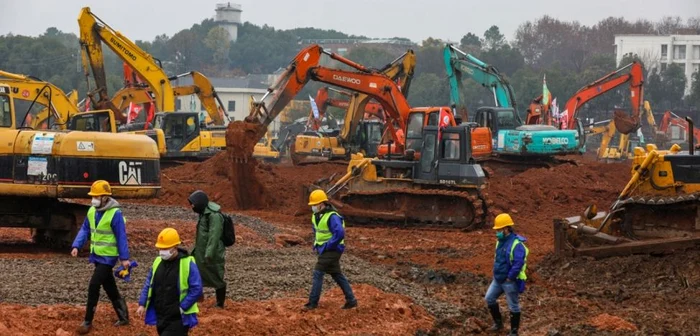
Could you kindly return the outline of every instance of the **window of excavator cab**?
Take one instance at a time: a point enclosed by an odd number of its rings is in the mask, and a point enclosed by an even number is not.
[[[36,101],[32,105],[32,100],[26,100],[17,98],[14,99],[15,117],[15,122],[18,127],[32,127],[36,118],[41,115],[41,119],[45,119],[51,115],[46,111],[48,111],[47,106]]]
[[[155,118],[154,124],[154,128],[157,129],[162,129],[163,127],[163,115],[157,115]]]
[[[451,133],[446,133],[448,134],[443,133],[442,138],[442,153],[441,158],[449,160],[460,160],[460,139],[459,134]]]
[[[500,111],[497,113],[498,127],[500,129],[515,129],[516,125],[516,122],[514,114],[512,111]]]
[[[409,114],[409,120],[407,128],[407,132],[406,137],[409,138],[420,138],[422,135],[423,126],[424,122],[424,114],[419,112]]]
[[[435,150],[436,134],[427,134],[425,138],[424,148],[421,154],[421,168],[424,173],[430,173],[432,170],[435,157]]]
[[[75,116],[71,119],[69,129],[74,130],[94,132],[111,132],[110,126],[110,118],[108,113],[94,113],[96,114],[81,115]]]
[[[12,113],[10,105],[10,100],[9,96],[0,95],[0,127],[12,127]]]
[[[426,125],[433,126],[438,126],[439,120],[439,112],[430,112],[428,118],[428,124]]]
[[[382,129],[381,124],[369,124],[367,128],[369,133],[368,140],[369,138],[369,143],[380,143],[382,138]]]
[[[186,119],[187,130],[186,137],[188,138],[194,134],[196,129],[197,119],[195,116],[191,116]]]

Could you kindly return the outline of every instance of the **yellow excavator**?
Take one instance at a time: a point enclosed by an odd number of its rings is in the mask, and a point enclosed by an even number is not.
[[[62,90],[51,83],[43,81],[36,77],[12,73],[0,70],[0,82],[8,85],[22,97],[27,99],[31,96],[36,96],[36,93],[43,92],[37,98],[32,109],[34,113],[28,113],[26,117],[25,124],[33,129],[66,129],[67,125],[64,123],[58,123],[58,111],[61,111],[68,119],[74,115],[80,112],[78,108],[78,95],[75,89],[68,96]],[[33,100],[17,100],[16,102],[18,111],[26,111]]]
[[[29,116],[34,119],[47,108],[56,120],[50,124],[68,125],[68,113],[61,108],[60,98],[53,99],[57,93],[52,91],[51,85],[44,85],[37,89],[28,89],[25,82],[0,83],[0,162],[0,226],[18,228],[32,228],[34,240],[38,243],[65,246],[71,243],[89,207],[64,201],[73,198],[77,199],[86,198],[91,184],[96,180],[106,180],[113,186],[113,193],[116,198],[156,198],[160,190],[160,162],[156,144],[147,136],[132,134],[117,134],[63,130],[35,130],[27,121]]]
[[[165,159],[183,160],[187,159],[200,160],[209,158],[225,148],[225,127],[204,128],[197,112],[175,112],[175,99],[177,91],[173,88],[170,82],[173,78],[168,77],[153,57],[144,51],[123,35],[109,26],[90,11],[89,6],[81,9],[79,19],[81,52],[85,74],[89,76],[88,64],[91,70],[97,88],[88,94],[97,108],[109,108],[121,124],[126,122],[126,117],[109,96],[107,91],[102,42],[132,68],[148,85],[148,91],[153,94],[157,111],[152,130],[140,131],[145,125],[137,125],[123,128],[124,131],[137,131],[153,138],[158,144],[161,157]],[[207,111],[215,124],[222,126],[224,122],[219,110]],[[201,88],[195,80],[195,84],[200,92],[214,91],[212,86]],[[180,88],[181,92],[188,92],[189,88]],[[84,116],[88,118],[104,118],[99,116]],[[96,93],[98,98],[94,102]]]
[[[596,205],[590,205],[581,216],[554,219],[555,243],[555,252],[559,254],[600,257],[634,254],[661,253],[695,247],[700,247],[700,173],[700,155],[696,155],[693,136],[690,131],[689,142],[689,151],[681,151],[679,144],[673,144],[669,150],[660,150],[653,144],[648,144],[645,148],[635,147],[632,163],[632,177],[607,212],[598,212]],[[686,117],[686,121],[693,127],[692,119]]]
[[[290,151],[292,162],[296,165],[307,163],[325,162],[335,160],[345,160],[340,163],[347,163],[352,153],[360,153],[372,157],[378,155],[376,150],[382,139],[383,124],[376,120],[370,120],[364,121],[365,108],[372,98],[368,95],[361,93],[353,93],[348,104],[342,128],[337,136],[327,136],[315,131],[308,131],[296,136],[293,147]],[[412,50],[409,50],[384,67],[379,72],[395,81],[401,89],[403,96],[407,98],[416,63],[415,55]],[[325,104],[322,100],[316,104]]]
[[[617,147],[610,146],[610,143],[617,133],[614,120],[610,120],[607,124],[600,126],[596,126],[590,127],[587,133],[593,135],[598,134],[602,134],[602,139],[601,144],[597,152],[597,158],[602,161],[611,162],[626,160],[633,158],[633,153],[629,150],[635,147],[630,139],[630,134],[619,133],[619,143]],[[662,134],[657,127],[649,101],[644,101],[643,107],[641,112],[642,116],[646,121],[651,130],[655,142]]]

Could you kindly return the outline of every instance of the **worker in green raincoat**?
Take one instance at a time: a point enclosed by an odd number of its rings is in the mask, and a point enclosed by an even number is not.
[[[220,212],[221,208],[218,204],[209,201],[208,196],[202,190],[197,190],[190,195],[188,200],[194,211],[199,214],[199,217],[196,230],[195,247],[192,253],[196,261],[203,283],[203,287],[208,287],[216,289],[216,307],[223,308],[226,296],[226,282],[224,281],[225,269],[225,247],[221,239],[223,232],[224,217]]]

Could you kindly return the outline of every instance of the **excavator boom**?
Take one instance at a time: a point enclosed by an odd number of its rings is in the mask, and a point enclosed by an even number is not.
[[[615,123],[617,130],[624,134],[629,134],[639,128],[640,120],[639,118],[643,100],[643,83],[644,81],[642,65],[637,62],[633,62],[608,74],[592,83],[585,86],[579,90],[566,103],[564,113],[569,118],[566,123],[567,128],[572,129],[576,128],[576,122],[580,108],[590,100],[618,87],[626,83],[630,84],[630,94],[632,110],[630,116],[627,116],[623,113],[616,113],[615,118]],[[629,68],[628,74],[622,72]]]

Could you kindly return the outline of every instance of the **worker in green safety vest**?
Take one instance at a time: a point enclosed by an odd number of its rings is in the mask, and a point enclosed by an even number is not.
[[[509,214],[503,213],[495,218],[493,228],[496,232],[497,239],[493,272],[493,279],[485,296],[485,301],[494,321],[491,331],[499,331],[504,328],[502,318],[497,300],[500,295],[505,293],[506,299],[510,312],[510,319],[511,329],[509,335],[514,336],[518,334],[521,312],[519,302],[519,296],[525,289],[528,249],[524,243],[527,239],[514,232],[514,222]]]
[[[329,273],[342,290],[346,301],[341,309],[349,309],[357,307],[357,301],[354,295],[350,284],[341,271],[340,260],[345,247],[345,241],[344,220],[330,204],[326,194],[323,190],[314,190],[310,195],[308,204],[312,207],[313,214],[311,219],[315,238],[314,245],[314,249],[318,254],[318,259],[313,274],[313,282],[308,303],[303,307],[308,310],[317,308],[321,295],[323,279],[325,273]]]
[[[100,287],[103,287],[113,306],[118,318],[115,326],[128,325],[129,321],[128,308],[125,301],[119,293],[112,270],[119,259],[124,269],[128,270],[130,266],[128,245],[125,227],[125,220],[119,207],[119,203],[111,197],[112,193],[109,183],[103,180],[97,180],[92,185],[88,195],[92,197],[91,206],[83,223],[72,245],[71,255],[77,258],[79,250],[90,239],[90,249],[89,262],[94,264],[95,268],[88,287],[88,294],[85,317],[83,322],[77,329],[78,334],[86,334],[90,332],[95,311],[99,298]]]
[[[145,324],[150,325],[155,325],[159,335],[168,335],[172,336],[187,335],[190,330],[198,324],[197,315],[199,311],[197,300],[202,294],[202,280],[194,257],[189,255],[187,251],[180,247],[181,242],[178,232],[172,228],[166,228],[159,234],[155,246],[159,251],[159,256],[154,260],[153,265],[147,275],[140,297],[137,313],[138,317],[145,315]]]

